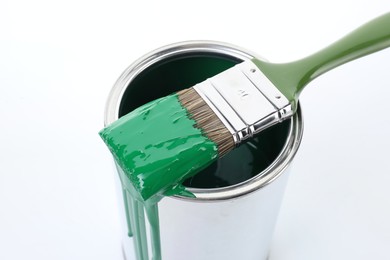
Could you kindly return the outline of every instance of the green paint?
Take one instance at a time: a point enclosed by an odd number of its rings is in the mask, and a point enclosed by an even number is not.
[[[128,236],[133,237],[134,249],[137,260],[149,260],[148,255],[148,248],[145,215],[146,214],[150,228],[150,234],[152,249],[152,260],[161,260],[160,230],[159,226],[158,207],[157,201],[161,198],[156,198],[146,201],[139,201],[132,195],[135,192],[125,188],[123,193],[125,206],[126,219],[128,223]],[[129,187],[128,178],[122,169],[116,165],[123,187]]]
[[[148,254],[147,244],[146,237],[146,231],[144,211],[144,207],[138,200],[132,199],[131,204],[132,202],[132,208],[131,206],[132,211],[130,216],[131,216],[130,220],[131,218],[132,229],[134,233],[133,240],[134,238],[134,245],[137,257],[137,259],[140,259],[144,260],[149,259]]]
[[[381,50],[390,46],[390,13],[388,13],[367,23],[328,47],[310,56],[300,60],[288,63],[280,64],[270,63],[255,59],[254,62],[261,70],[280,90],[296,107],[299,95],[305,86],[314,79],[326,72],[340,65],[361,57]]]
[[[216,144],[203,135],[202,131],[194,127],[195,122],[190,119],[186,109],[182,107],[176,94],[150,102],[136,109],[102,130],[100,134],[119,165],[124,171],[134,189],[128,189],[136,192],[131,195],[140,200],[147,200],[168,190],[174,190],[182,181],[203,169],[218,157]]]
[[[152,250],[153,260],[159,260],[162,258],[161,255],[160,231],[159,220],[158,210],[158,206],[157,203],[146,203],[145,206],[146,215],[147,215],[150,226],[150,233],[152,244],[151,242]]]
[[[150,232],[153,260],[161,260],[161,249],[158,210],[157,202],[164,196],[177,194],[193,196],[190,192],[186,191],[181,184],[184,180],[201,170],[217,159],[217,148],[215,144],[203,135],[202,131],[194,127],[195,122],[190,119],[186,109],[182,107],[176,94],[174,94],[148,103],[132,111],[101,131],[100,135],[112,153],[119,167],[117,167],[124,191],[124,199],[129,236],[133,236],[134,246],[137,258],[141,260],[149,259],[146,235],[145,218],[145,212],[150,226]]]
[[[133,198],[129,197],[128,197],[126,189],[122,189],[122,192],[125,209],[126,215],[126,222],[128,230],[128,236],[131,237],[133,236],[133,233],[131,223],[129,211],[130,213],[132,210],[131,199]]]

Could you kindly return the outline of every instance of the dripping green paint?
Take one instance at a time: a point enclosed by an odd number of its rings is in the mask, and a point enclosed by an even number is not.
[[[138,259],[148,259],[144,210],[146,213],[151,231],[153,259],[157,260],[161,259],[161,249],[158,210],[157,203],[163,195],[172,195],[177,194],[193,196],[181,186],[181,182],[206,167],[217,158],[217,145],[203,135],[200,129],[194,128],[195,122],[190,119],[186,109],[182,107],[176,94],[174,94],[148,103],[136,109],[113,123],[99,133],[109,148],[119,166],[118,170],[121,174],[121,180],[124,187],[123,194],[127,216],[128,234],[134,238],[134,247]]]
[[[145,260],[149,259],[148,254],[148,247],[145,220],[145,214],[146,214],[150,228],[150,233],[152,252],[152,260],[161,260],[161,250],[160,233],[158,209],[157,201],[151,200],[142,202],[134,198],[134,196],[124,186],[123,191],[123,198],[125,209],[128,232],[128,237],[133,237],[134,249],[137,260]],[[116,167],[123,183],[125,183],[127,178],[121,167]]]

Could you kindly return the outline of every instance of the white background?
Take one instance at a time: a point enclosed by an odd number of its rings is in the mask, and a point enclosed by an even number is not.
[[[123,70],[138,57],[162,45],[185,40],[205,39],[229,42],[254,51],[272,61],[279,62],[295,60],[320,49],[366,21],[390,10],[390,1],[203,1],[87,1],[1,0],[0,5],[0,259],[64,259],[71,260],[100,259],[121,260],[119,221],[112,164],[109,153],[96,133],[102,128],[105,100],[112,85]],[[271,260],[353,259],[390,259],[390,166],[389,162],[390,132],[389,100],[390,96],[390,48],[339,68],[323,76],[311,84],[301,96],[305,122],[305,133],[286,192],[271,250]]]

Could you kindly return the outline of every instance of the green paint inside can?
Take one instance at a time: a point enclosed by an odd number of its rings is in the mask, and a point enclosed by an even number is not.
[[[127,87],[120,104],[119,118],[149,102],[153,103],[160,98],[168,96],[172,93],[192,86],[233,66],[242,61],[231,57],[218,54],[197,52],[168,58],[152,65],[144,70],[133,79]],[[287,137],[290,121],[286,121],[268,129],[255,138],[243,144],[224,157],[216,160],[210,158],[211,164],[195,175],[183,181],[183,186],[179,185],[175,188],[168,190],[170,194],[165,193],[164,195],[194,196],[191,192],[186,191],[186,188],[201,188],[206,189],[230,186],[247,180],[261,173],[275,160],[282,149]],[[158,208],[158,202],[163,196],[156,196],[146,201],[138,199],[132,182],[120,166],[118,170],[122,184],[128,227],[128,234],[133,237],[135,253],[137,260],[149,260],[146,229],[146,219],[150,225],[150,233],[152,260],[160,260],[162,254],[161,250]],[[168,98],[173,105],[176,101],[174,95]]]
[[[144,104],[183,89],[191,87],[198,83],[223,71],[241,62],[242,61],[231,57],[208,53],[193,53],[171,58],[158,62],[141,72],[130,84],[127,88],[120,104],[119,117],[123,116]],[[184,181],[183,186],[193,188],[214,188],[230,186],[247,180],[257,175],[269,166],[271,162],[275,160],[281,150],[286,140],[290,121],[286,121],[281,124],[278,124],[262,133],[234,150],[225,156],[212,163],[211,165],[194,176]]]

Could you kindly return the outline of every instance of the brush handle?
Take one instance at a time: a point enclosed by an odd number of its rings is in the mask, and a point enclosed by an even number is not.
[[[340,65],[361,57],[381,50],[390,46],[390,13],[387,13],[365,24],[331,45],[314,54],[300,60],[288,63],[280,64],[269,63],[258,60],[254,60],[255,63],[263,72],[281,91],[291,101],[296,103],[300,93],[307,84],[317,77],[330,70]]]

